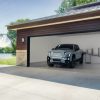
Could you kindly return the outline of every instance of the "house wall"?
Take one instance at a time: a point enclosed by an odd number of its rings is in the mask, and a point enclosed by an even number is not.
[[[65,36],[62,34],[75,34],[79,33],[80,34],[84,34],[82,33],[86,34],[87,32],[100,31],[100,19],[93,19],[95,20],[82,21],[73,23],[69,23],[58,25],[46,26],[44,27],[34,28],[19,30],[17,32],[17,65],[25,65],[26,67],[27,63],[27,37],[36,36],[45,35],[49,36],[47,35],[61,35]],[[25,41],[23,44],[22,39],[23,37],[25,40]],[[20,60],[19,59],[19,58],[22,59],[22,61]],[[24,62],[23,59],[23,57],[24,58]],[[23,51],[24,49],[24,53]],[[21,63],[22,62],[24,63]]]
[[[27,50],[16,50],[16,65],[27,66]]]
[[[96,20],[82,21],[74,23],[70,23],[58,25],[49,26],[36,28],[27,29],[19,30],[17,32],[17,50],[27,50],[27,38],[28,36],[32,36],[47,35],[56,35],[69,34],[73,34],[87,32],[100,31],[100,19],[94,19]],[[25,42],[23,44],[21,40],[23,38],[24,38],[25,38]]]

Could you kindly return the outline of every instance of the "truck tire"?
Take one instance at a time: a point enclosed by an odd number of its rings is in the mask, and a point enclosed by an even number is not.
[[[55,65],[50,62],[50,57],[47,57],[47,64],[49,67],[53,67]]]
[[[75,55],[74,57],[73,55],[72,60],[70,63],[69,67],[71,68],[75,68],[76,63],[75,60]]]
[[[83,53],[79,61],[79,64],[83,64]]]

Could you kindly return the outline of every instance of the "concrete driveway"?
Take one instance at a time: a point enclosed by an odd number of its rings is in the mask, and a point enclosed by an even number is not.
[[[1,65],[0,70],[0,72],[3,73],[14,75],[25,77],[33,78],[38,79],[54,82],[58,83],[67,84],[75,86],[83,87],[87,88],[96,89],[100,90],[100,64],[85,64],[82,66],[78,65],[77,67],[73,69],[65,68],[56,68],[40,67],[28,67],[30,68],[24,67],[2,67]]]
[[[30,67],[31,68],[23,67],[11,67],[1,66],[0,69],[0,96],[1,100],[41,100],[81,100],[85,100],[83,99],[90,100],[100,100],[100,64],[93,64],[91,65],[87,64],[84,65],[80,67],[79,65],[78,67],[74,69],[62,68],[46,68],[40,67],[42,68]]]
[[[100,100],[100,92],[99,90],[84,88],[68,85],[60,84],[52,82],[51,82],[40,80],[30,78],[26,78],[17,76],[11,75],[0,73],[0,99],[3,100]]]

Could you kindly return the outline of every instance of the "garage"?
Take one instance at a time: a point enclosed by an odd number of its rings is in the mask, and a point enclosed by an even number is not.
[[[46,62],[47,57],[48,53],[51,49],[55,47],[59,44],[78,44],[83,51],[92,50],[93,50],[93,56],[98,56],[98,51],[99,53],[98,49],[100,48],[100,34],[99,34],[100,32],[87,32],[87,34],[86,32],[84,36],[84,34],[80,34],[78,33],[74,35],[75,34],[69,35],[58,35],[50,36],[34,37],[30,37],[30,65],[33,66],[45,66],[47,65]],[[100,63],[100,58],[98,57],[92,57],[92,63]]]
[[[59,44],[60,40],[59,42],[59,36],[44,36],[42,37],[30,37],[30,52],[31,56],[30,54],[30,61],[32,67],[32,65],[35,66],[37,65],[38,66],[46,66],[46,62],[47,56],[49,51],[58,44]]]
[[[17,58],[17,65],[26,66],[45,66],[46,64],[46,58],[49,51],[57,45],[60,44],[78,44],[82,50],[83,50],[91,54],[92,59],[91,63],[100,63],[100,21],[100,2],[95,3],[76,7],[66,12],[65,14],[61,15],[56,15],[38,19],[29,21],[30,22],[16,24],[12,25],[8,25],[8,29],[15,30],[17,30],[17,48],[16,52]]]

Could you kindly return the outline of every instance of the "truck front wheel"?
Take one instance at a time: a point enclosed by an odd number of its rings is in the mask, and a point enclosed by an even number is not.
[[[70,63],[69,67],[71,68],[75,68],[75,63],[76,65],[75,58],[73,55],[72,60]]]
[[[82,55],[79,61],[80,64],[83,64],[83,55]]]
[[[47,64],[49,67],[53,67],[55,65],[50,62],[50,57],[47,57]]]

